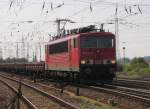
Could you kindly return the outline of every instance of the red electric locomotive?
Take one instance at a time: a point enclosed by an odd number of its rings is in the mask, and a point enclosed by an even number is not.
[[[63,73],[63,77],[66,73],[70,77],[75,75],[81,77],[79,78],[88,79],[103,81],[112,81],[115,76],[116,66],[116,60],[115,35],[109,32],[99,31],[91,31],[89,32],[79,32],[75,34],[66,35],[58,38],[54,39],[47,44],[46,45],[45,69],[50,74],[58,75],[62,75]]]

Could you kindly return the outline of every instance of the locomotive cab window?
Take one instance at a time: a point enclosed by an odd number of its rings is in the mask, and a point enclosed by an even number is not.
[[[66,42],[61,42],[56,44],[50,45],[49,46],[49,54],[55,54],[59,53],[68,52],[68,41],[64,41]]]
[[[113,46],[113,39],[111,38],[99,38],[97,41],[97,47],[100,48],[112,48]]]
[[[109,37],[88,37],[86,38],[82,38],[81,41],[81,47],[84,48],[112,48],[114,46],[113,42],[114,44],[113,38]]]

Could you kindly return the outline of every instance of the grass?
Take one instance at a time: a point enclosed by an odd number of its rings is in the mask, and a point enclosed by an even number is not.
[[[93,104],[91,104],[91,103],[87,101],[88,102],[83,102],[80,107],[83,109],[117,109],[119,108],[108,105],[104,104],[100,106]]]
[[[130,61],[130,63],[126,64],[125,64],[121,67],[123,67],[123,70],[121,74],[120,75],[132,77],[138,77],[148,74],[150,74],[150,66],[149,65],[143,58],[139,57],[140,58],[135,58]]]
[[[119,109],[117,107],[107,106],[105,107],[100,108],[102,109]]]
[[[123,73],[121,73],[128,76],[132,76],[136,75],[141,76],[146,74],[150,74],[150,67],[148,66],[149,67],[145,67],[138,65],[140,66],[136,65],[138,66],[124,65],[123,68]]]
[[[78,101],[79,99],[81,103],[80,106],[81,109],[119,109],[117,107],[113,107],[113,106],[102,103],[96,100],[91,99],[83,96],[81,96],[77,97]]]
[[[129,64],[123,65],[123,71],[117,76],[121,77],[136,78],[137,78],[141,77],[145,75],[150,75],[150,66],[146,66],[140,63],[136,64]]]

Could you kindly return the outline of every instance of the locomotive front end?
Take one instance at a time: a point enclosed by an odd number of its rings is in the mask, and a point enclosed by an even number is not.
[[[104,32],[99,32],[101,33],[93,33],[86,35],[84,35],[80,37],[80,68],[81,76],[86,79],[100,80],[105,81],[112,81],[115,76],[116,68],[116,64],[115,41],[115,37],[113,34]]]

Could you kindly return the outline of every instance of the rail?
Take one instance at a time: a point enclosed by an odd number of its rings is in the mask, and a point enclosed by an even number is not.
[[[30,109],[37,109],[37,108],[33,103],[32,105],[32,101],[31,103],[23,94],[21,97],[21,98],[28,106]],[[9,88],[16,94],[18,94],[18,91],[14,88],[9,85],[9,84],[2,80],[0,80],[1,82]]]
[[[30,88],[31,88],[36,91],[47,97],[55,102],[56,102],[61,105],[67,108],[72,109],[79,109],[79,107],[77,107],[70,103],[65,101],[60,98],[57,97],[53,95],[43,91],[37,88],[27,84],[23,82],[22,83],[22,84]],[[13,81],[18,82],[19,82],[19,81],[5,76],[1,74],[0,75],[0,76]]]
[[[122,79],[116,79],[118,80],[114,80],[113,83],[113,84],[123,86],[133,87],[137,88],[150,89],[150,82],[146,81],[136,80]]]
[[[150,104],[150,98],[147,98],[136,95],[134,95],[131,93],[123,92],[111,89],[98,87],[92,86],[90,86],[88,87],[94,90],[101,91],[102,93],[102,91],[106,93],[113,94],[115,94],[119,96],[131,98],[131,99],[135,99],[145,103]]]

